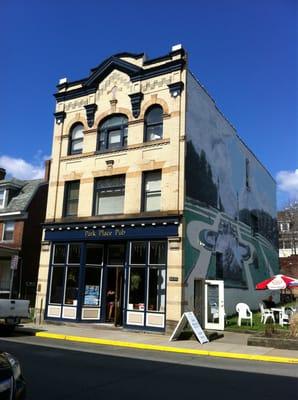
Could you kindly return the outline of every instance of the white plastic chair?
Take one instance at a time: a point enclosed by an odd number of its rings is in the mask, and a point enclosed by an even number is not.
[[[212,322],[214,323],[216,319],[217,321],[219,318],[219,312],[217,303],[211,303],[210,307],[211,305],[210,311],[212,315]],[[227,323],[227,316],[224,308],[224,316],[225,326]]]
[[[279,317],[279,323],[281,326],[288,325],[289,325],[290,321],[291,318],[294,312],[294,310],[290,307],[282,307],[281,310]]]
[[[259,303],[259,305],[261,313],[261,323],[267,324],[266,323],[267,319],[270,318],[274,321],[272,322],[275,323],[275,321],[274,312],[269,309],[265,309],[263,303]]]
[[[246,303],[238,303],[236,306],[236,310],[238,314],[238,326],[241,326],[242,319],[246,320],[250,320],[250,324],[252,327],[253,321],[252,313],[249,307]]]

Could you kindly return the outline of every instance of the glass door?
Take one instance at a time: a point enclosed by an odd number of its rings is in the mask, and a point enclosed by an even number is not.
[[[106,306],[105,315],[105,322],[112,323],[116,325],[122,325],[123,303],[123,293],[124,279],[123,275],[125,258],[125,244],[113,244],[107,246],[107,255],[106,278],[106,289],[105,302]]]
[[[225,311],[224,306],[224,282],[216,280],[205,280],[205,296],[204,294],[205,302],[205,315],[204,328],[207,329],[220,330],[224,330]]]

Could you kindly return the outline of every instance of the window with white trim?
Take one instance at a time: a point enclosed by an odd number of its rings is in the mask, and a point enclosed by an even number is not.
[[[125,183],[125,175],[119,175],[112,177],[104,178],[100,178],[96,179],[95,184],[95,195],[94,214],[97,215],[120,214],[123,213],[124,207]]]
[[[290,227],[290,224],[288,223],[280,223],[280,230],[284,232],[285,231],[289,231]]]
[[[154,105],[147,110],[145,114],[145,121],[144,125],[145,129],[145,141],[152,141],[160,139],[164,138],[163,137],[163,111],[162,107],[158,105]]]
[[[13,241],[14,230],[15,226],[15,222],[11,221],[4,223],[3,232],[3,241]]]
[[[75,124],[72,128],[70,132],[69,145],[69,149],[68,153],[69,155],[78,154],[82,153],[83,145],[83,136],[84,138],[83,132],[83,128],[84,128],[82,124]]]
[[[130,243],[128,290],[128,299],[127,310],[133,310],[144,311],[145,309],[149,312],[165,312],[166,290],[166,258],[167,246],[165,241],[134,241]]]
[[[161,196],[161,170],[151,171],[144,173],[143,196],[143,211],[156,211],[160,210]]]
[[[128,119],[125,115],[119,114],[121,115],[114,115],[105,120],[99,127],[98,131],[97,148],[98,151],[103,151],[112,150],[120,148],[125,148],[127,145],[128,123]]]
[[[6,190],[4,189],[0,189],[0,209],[5,207],[5,206]]]

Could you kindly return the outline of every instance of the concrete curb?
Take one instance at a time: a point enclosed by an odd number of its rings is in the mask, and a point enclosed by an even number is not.
[[[248,360],[293,364],[298,364],[298,358],[294,358],[271,356],[251,354],[246,354],[214,351],[190,349],[166,346],[154,345],[141,343],[120,341],[96,338],[85,337],[41,332],[36,332],[35,336],[43,338],[62,340],[85,343],[130,348],[168,352],[184,354],[207,356],[226,358]]]

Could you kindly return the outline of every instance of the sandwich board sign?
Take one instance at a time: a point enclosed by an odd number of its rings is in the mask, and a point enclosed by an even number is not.
[[[188,323],[196,337],[199,341],[201,344],[208,343],[209,341],[201,327],[196,317],[193,312],[184,312],[182,316],[175,329],[169,340],[169,341],[176,340],[178,339],[181,334],[184,330],[187,324]]]

